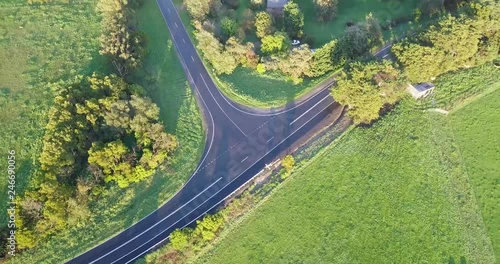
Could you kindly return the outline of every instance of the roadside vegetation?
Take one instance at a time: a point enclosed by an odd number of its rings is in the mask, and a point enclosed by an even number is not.
[[[370,51],[381,47],[384,43],[403,36],[408,32],[421,30],[431,20],[456,9],[457,2],[452,1],[444,5],[439,1],[426,1],[420,5],[418,1],[408,1],[403,4],[398,1],[382,4],[372,0],[368,5],[364,2],[327,0],[309,1],[291,1],[280,11],[267,13],[265,1],[251,0],[216,1],[206,0],[196,1],[190,0],[176,0],[184,22],[191,22],[187,28],[193,35],[193,39],[198,43],[197,47],[208,65],[213,69],[214,76],[223,92],[239,103],[261,107],[281,105],[294,99],[308,91],[321,79],[327,77],[344,66],[347,62],[371,57]],[[260,85],[249,85],[250,78],[255,82]],[[357,4],[364,8],[353,7]]]
[[[394,66],[387,62],[352,63],[347,66],[339,76],[337,87],[332,90],[332,96],[341,104],[349,107],[348,114],[352,117],[355,123],[369,124],[377,119],[381,112],[387,112],[393,104],[399,100],[408,83],[419,83],[433,81],[439,76],[445,73],[492,63],[494,59],[498,58],[500,50],[500,20],[495,14],[500,13],[500,4],[496,2],[486,2],[463,4],[454,15],[448,15],[440,19],[435,25],[431,25],[428,31],[422,32],[392,47],[397,62]]]
[[[20,208],[18,218],[18,246],[25,251],[8,260],[12,263],[59,262],[70,259],[131,225],[157,208],[175,193],[191,174],[201,154],[203,143],[203,129],[196,101],[190,90],[161,16],[154,1],[147,1],[143,4],[132,2],[127,5],[116,5],[107,0],[98,2],[89,2],[87,12],[79,11],[86,17],[97,8],[104,17],[100,25],[99,15],[95,14],[95,21],[79,21],[76,26],[95,23],[93,39],[97,39],[91,56],[99,60],[97,64],[76,65],[75,68],[87,66],[90,70],[80,72],[76,78],[70,74],[52,80],[44,88],[57,96],[54,103],[47,102],[49,125],[45,125],[45,117],[39,124],[46,129],[36,156],[31,157],[35,171],[24,194],[18,196]],[[59,6],[45,6],[27,7],[27,9],[41,8],[49,14]],[[68,136],[69,128],[74,125],[73,136]],[[74,49],[76,45],[64,47],[67,51]],[[95,65],[109,65],[103,69]],[[86,44],[88,40],[76,38]],[[70,141],[81,137],[78,142]],[[73,5],[67,9],[76,10]]]

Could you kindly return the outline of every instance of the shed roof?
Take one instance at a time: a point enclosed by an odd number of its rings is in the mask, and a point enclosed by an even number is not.
[[[272,8],[279,9],[283,8],[285,4],[287,4],[289,0],[267,0],[267,8]]]
[[[414,88],[415,89],[419,92],[423,92],[434,88],[435,86],[431,83],[420,83],[416,84],[412,84],[412,85]]]

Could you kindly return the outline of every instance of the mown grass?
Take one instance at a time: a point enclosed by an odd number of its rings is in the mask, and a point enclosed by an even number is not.
[[[499,203],[499,168],[498,121],[498,91],[474,102],[448,117],[443,115],[422,110],[422,105],[407,98],[392,112],[370,128],[356,128],[320,155],[309,165],[296,173],[276,190],[270,198],[251,213],[238,225],[222,237],[212,250],[199,259],[198,263],[448,263],[494,263],[498,251]],[[492,86],[479,74],[493,74],[492,79],[499,77],[489,68],[478,68],[444,76],[436,91],[449,89],[464,90],[471,84],[477,85],[474,95]],[[465,76],[472,77],[468,82],[455,83]],[[459,101],[461,93],[457,93],[454,100]],[[444,85],[454,83],[454,88]]]
[[[6,154],[9,149],[16,150],[16,189],[17,195],[22,195],[30,179],[37,167],[37,160],[41,147],[41,140],[46,122],[46,113],[53,100],[53,94],[46,84],[62,78],[71,78],[77,74],[87,74],[99,68],[103,64],[98,53],[98,38],[100,30],[99,19],[95,11],[95,0],[83,0],[70,5],[30,6],[23,0],[10,0],[0,2],[0,153]],[[0,201],[7,201],[7,178],[0,180]],[[6,210],[0,210],[0,227],[6,227]],[[2,168],[6,168],[6,160],[1,159]]]
[[[59,233],[43,244],[11,260],[12,263],[59,263],[69,259],[87,250],[133,224],[156,209],[173,195],[189,177],[194,170],[201,155],[203,144],[203,131],[201,119],[196,101],[188,85],[181,67],[171,43],[168,32],[154,0],[146,0],[142,8],[136,12],[139,30],[146,33],[149,53],[144,64],[143,71],[134,73],[130,78],[142,85],[148,90],[149,95],[160,108],[160,113],[168,131],[176,135],[180,145],[170,160],[167,168],[158,172],[150,179],[133,185],[126,189],[121,189],[116,186],[109,188],[96,200],[90,204],[92,215],[83,226],[72,227]]]
[[[254,71],[247,68],[239,67],[232,74],[228,75],[215,76],[214,78],[219,87],[224,94],[241,104],[256,107],[266,108],[273,107],[278,107],[294,101],[313,89],[320,83],[331,76],[331,75],[313,79],[306,78],[302,83],[296,85],[288,81],[282,76],[278,74],[273,74],[261,75]]]
[[[500,89],[496,91],[483,97],[452,114],[450,121],[451,126],[455,132],[454,135],[457,142],[460,147],[460,151],[471,183],[474,188],[474,192],[481,210],[483,219],[489,234],[498,261],[500,257],[500,164],[500,121],[499,115],[500,111]],[[500,88],[500,82],[496,87]]]
[[[475,96],[489,90],[496,89],[498,86],[500,73],[500,69],[496,68],[489,63],[473,68],[460,70],[457,72],[448,73],[440,77],[436,81],[432,82],[437,86],[433,94],[422,101],[422,107],[438,107],[451,110],[461,106],[463,104],[475,98]]]

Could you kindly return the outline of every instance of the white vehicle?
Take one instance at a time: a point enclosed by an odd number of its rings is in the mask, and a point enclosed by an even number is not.
[[[300,43],[300,41],[298,40],[292,40],[292,45],[299,45]]]

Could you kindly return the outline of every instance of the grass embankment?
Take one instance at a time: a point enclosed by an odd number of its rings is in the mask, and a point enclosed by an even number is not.
[[[160,114],[169,133],[176,135],[180,145],[169,162],[168,168],[155,174],[152,178],[131,186],[126,189],[121,189],[116,186],[111,188],[90,205],[92,216],[84,226],[74,227],[57,234],[44,244],[32,250],[27,251],[17,258],[12,259],[11,263],[22,263],[61,262],[75,256],[105,240],[116,233],[128,227],[157,208],[175,193],[189,177],[195,168],[200,157],[203,145],[203,130],[200,116],[195,99],[188,86],[181,66],[169,38],[169,34],[154,0],[147,0],[141,9],[137,11],[136,16],[140,30],[146,33],[149,53],[146,59],[143,72],[137,72],[131,78],[136,82],[144,86],[148,91],[151,98],[160,108]],[[96,6],[92,5],[88,10],[94,10]],[[83,25],[90,22],[79,22]]]
[[[421,110],[421,106],[408,99],[370,128],[357,128],[321,154],[308,166],[297,172],[239,224],[223,236],[212,250],[199,259],[198,263],[286,263],[295,262],[318,263],[462,263],[494,263],[499,247],[499,226],[498,207],[500,203],[499,174],[500,170],[498,136],[498,99],[500,94],[498,90],[448,116]],[[436,91],[449,89],[465,91],[473,86],[476,95],[499,83],[491,83],[482,77],[493,75],[492,80],[500,75],[492,66],[444,75]],[[458,82],[466,77],[472,77],[466,82]],[[453,89],[446,84],[454,84]]]
[[[103,62],[98,53],[99,44],[98,39],[100,28],[99,19],[95,11],[94,0],[83,0],[73,5],[55,4],[47,6],[29,6],[25,0],[0,1],[0,152],[3,156],[1,167],[6,169],[7,163],[6,157],[8,150],[14,150],[16,154],[16,195],[22,195],[36,168],[46,121],[46,113],[53,101],[53,94],[47,84],[63,78],[71,78],[77,74],[88,74],[97,69]],[[0,201],[7,201],[7,178],[3,178],[0,182]],[[7,226],[7,210],[0,210],[0,229]]]

